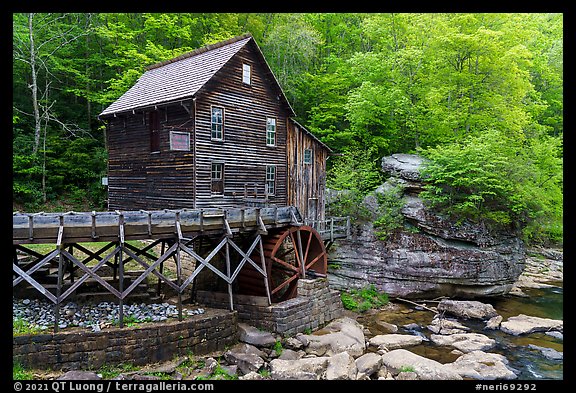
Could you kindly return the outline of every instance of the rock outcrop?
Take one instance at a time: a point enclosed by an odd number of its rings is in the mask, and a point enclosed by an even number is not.
[[[501,295],[508,293],[524,268],[525,250],[523,242],[512,233],[491,233],[485,228],[467,222],[457,223],[439,216],[426,207],[418,195],[424,184],[420,176],[420,170],[426,162],[417,155],[396,154],[382,159],[382,169],[391,177],[375,193],[366,197],[364,204],[373,213],[373,219],[377,219],[378,201],[376,194],[397,193],[397,197],[405,200],[401,212],[408,230],[396,230],[385,240],[380,241],[371,221],[357,225],[350,238],[340,242],[332,250],[330,258],[329,280],[331,288],[340,289],[359,288],[371,284],[395,297],[420,298],[443,296],[469,298]]]

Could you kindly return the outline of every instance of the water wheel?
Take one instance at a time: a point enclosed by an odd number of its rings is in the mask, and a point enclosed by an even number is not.
[[[316,277],[326,275],[327,267],[327,254],[325,246],[318,232],[311,227],[306,225],[290,227],[280,230],[270,231],[268,235],[263,236],[263,245],[267,275],[271,299],[274,303],[290,299],[296,296],[298,279],[308,275]],[[247,263],[238,276],[239,293],[249,295],[266,296],[266,293],[263,276]],[[256,250],[251,257],[255,262],[260,263],[260,254]]]

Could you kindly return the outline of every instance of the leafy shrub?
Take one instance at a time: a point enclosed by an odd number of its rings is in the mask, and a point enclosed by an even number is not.
[[[405,203],[404,198],[400,198],[401,192],[401,188],[397,186],[383,193],[375,193],[378,204],[376,215],[377,217],[373,223],[373,225],[376,230],[376,236],[381,240],[387,240],[387,239],[393,231],[404,226],[404,217],[401,212],[401,210]]]
[[[378,308],[387,304],[389,300],[388,296],[386,293],[378,291],[373,284],[372,284],[360,289],[354,289],[347,291],[341,293],[341,298],[344,308],[350,310],[358,312],[363,312],[373,308]]]

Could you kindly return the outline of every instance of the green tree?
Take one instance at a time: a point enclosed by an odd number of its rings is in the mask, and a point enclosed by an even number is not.
[[[420,194],[430,206],[459,221],[468,220],[485,225],[489,229],[511,228],[517,231],[523,231],[526,240],[543,242],[547,238],[556,241],[561,241],[562,199],[562,163],[558,153],[559,141],[549,138],[545,143],[537,139],[517,139],[498,130],[489,130],[476,136],[469,136],[463,141],[427,149],[421,152],[431,160],[422,173],[427,182],[425,190]]]

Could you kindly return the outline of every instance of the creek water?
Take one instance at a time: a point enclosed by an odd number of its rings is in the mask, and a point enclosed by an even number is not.
[[[544,333],[535,333],[519,336],[515,336],[505,333],[500,330],[484,330],[485,322],[459,319],[459,322],[470,328],[472,332],[478,332],[496,340],[497,344],[490,352],[502,354],[509,360],[509,367],[517,370],[518,380],[563,379],[563,360],[551,360],[546,358],[541,351],[531,348],[530,344],[563,352],[563,340],[551,336]],[[521,297],[508,295],[492,298],[476,299],[483,302],[492,304],[505,322],[509,317],[522,314],[544,318],[557,319],[563,319],[563,287],[559,286],[536,289],[522,289],[528,297]],[[432,333],[426,327],[431,322],[434,315],[430,310],[415,310],[413,305],[392,301],[395,307],[386,308],[377,312],[367,312],[356,320],[368,329],[368,339],[376,335],[390,333],[382,326],[382,322],[390,323],[398,326],[398,333],[416,334],[429,338]],[[422,345],[406,348],[417,354],[444,364],[455,361],[460,355],[451,353],[453,348],[438,346],[429,341],[423,341]],[[402,326],[415,323],[421,328],[409,330]]]

